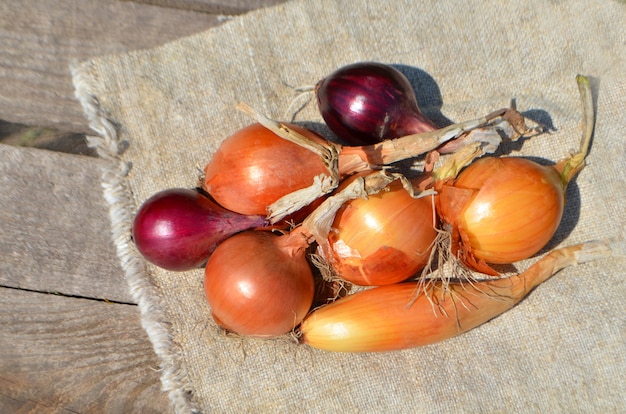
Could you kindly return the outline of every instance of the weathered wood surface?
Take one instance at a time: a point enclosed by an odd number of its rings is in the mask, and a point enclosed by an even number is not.
[[[110,229],[107,209],[99,183],[101,171],[107,161],[88,157],[29,148],[18,148],[0,144],[0,249],[3,253],[0,263],[0,412],[65,410],[79,412],[162,412],[168,409],[167,397],[161,393],[157,358],[145,333],[141,327],[139,309],[134,304],[110,238]]]
[[[81,60],[96,56],[156,46],[171,40],[205,30],[220,23],[223,16],[196,11],[221,10],[243,12],[259,6],[280,3],[275,0],[201,1],[153,1],[157,4],[178,6],[175,8],[127,1],[105,0],[24,0],[20,1],[0,1],[0,119],[11,122],[49,127],[75,132],[88,132],[88,127],[79,104],[75,101],[69,66],[73,59]]]
[[[3,258],[0,262],[0,286],[102,299],[120,302],[132,302],[110,235],[110,221],[100,182],[101,171],[108,162],[100,159],[29,148],[18,148],[0,144],[0,244]]]
[[[269,6],[284,2],[288,0],[134,0],[141,3],[157,5],[165,7],[199,11],[203,12],[212,13],[237,14],[243,13],[255,9]]]
[[[169,412],[168,398],[160,389],[159,361],[141,325],[139,310],[128,291],[125,279],[110,238],[110,223],[100,184],[100,172],[107,162],[95,158],[31,148],[18,148],[0,144],[0,413],[45,412]],[[18,2],[0,2],[0,133],[12,129],[13,123],[25,124],[26,137],[17,137],[15,144],[33,146],[41,144],[38,133],[51,127],[63,131],[56,136],[64,143],[51,143],[50,147],[73,153],[86,153],[82,135],[89,131],[80,106],[75,99],[69,69],[70,61],[153,46],[207,29],[224,21],[220,13],[239,13],[285,0],[141,0],[137,2],[108,0],[27,0]]]
[[[167,396],[161,392],[157,357],[140,325],[138,306],[118,304],[25,291],[0,289],[0,409],[2,413],[28,412],[37,413],[59,412],[90,413],[95,412],[118,413],[160,413],[169,411]]]

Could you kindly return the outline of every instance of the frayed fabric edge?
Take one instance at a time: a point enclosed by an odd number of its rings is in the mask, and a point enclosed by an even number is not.
[[[184,382],[185,375],[177,359],[176,347],[168,330],[168,325],[164,320],[164,309],[159,291],[148,279],[144,260],[130,243],[131,219],[135,207],[132,202],[132,193],[126,178],[129,171],[129,164],[119,157],[118,127],[99,102],[90,73],[93,61],[81,62],[73,62],[70,66],[76,97],[81,104],[90,127],[98,136],[87,136],[88,146],[95,149],[100,157],[111,161],[111,165],[102,172],[101,182],[105,199],[109,207],[109,213],[112,229],[112,238],[132,296],[139,306],[142,326],[153,345],[155,352],[161,361],[161,375],[162,389],[167,393],[173,408],[178,413],[198,413],[202,411],[189,399],[193,392]]]

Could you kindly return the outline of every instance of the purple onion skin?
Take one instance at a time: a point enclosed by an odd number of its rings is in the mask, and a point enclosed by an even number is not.
[[[133,222],[132,231],[134,243],[145,259],[162,268],[173,271],[185,271],[200,267],[207,260],[218,244],[233,234],[248,229],[263,227],[269,224],[264,216],[246,216],[225,209],[204,195],[195,190],[179,188],[173,188],[156,193],[142,204]]]
[[[349,145],[371,145],[385,140],[433,130],[437,128],[433,122],[422,114],[419,108],[414,90],[408,79],[398,70],[388,65],[374,62],[361,62],[342,67],[317,83],[316,92],[319,110],[326,124],[334,134]]]

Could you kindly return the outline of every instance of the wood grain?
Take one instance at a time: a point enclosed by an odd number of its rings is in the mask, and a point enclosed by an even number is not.
[[[84,156],[57,153],[29,148],[17,148],[0,145],[0,413],[140,412],[145,413],[169,412],[169,401],[160,388],[159,362],[141,325],[139,310],[130,294],[110,237],[110,222],[100,183],[101,170],[107,166],[106,161]],[[37,140],[42,130],[54,128],[84,147],[81,134],[90,132],[79,103],[75,99],[69,66],[71,61],[154,46],[216,26],[224,20],[217,13],[238,13],[282,1],[259,0],[210,1],[196,0],[150,0],[134,2],[109,0],[25,0],[18,2],[0,1],[0,116],[5,130],[15,123],[35,127],[36,137],[21,125],[17,145],[35,146],[22,140]],[[52,146],[59,149],[55,138]]]
[[[111,239],[110,221],[100,182],[101,170],[109,164],[105,160],[30,148],[18,148],[0,144],[0,240],[0,249],[2,256],[0,263],[0,285],[9,287],[125,302],[133,302]]]
[[[73,59],[81,60],[97,56],[156,46],[177,38],[203,31],[220,23],[218,16],[193,11],[173,9],[138,3],[109,0],[25,0],[17,2],[0,1],[0,118],[8,122],[56,128],[63,131],[80,132],[90,132],[79,103],[75,99],[69,66]]]
[[[54,295],[0,288],[0,412],[9,413],[73,412],[78,413],[161,413],[169,411],[167,396],[161,392],[157,358],[140,324],[139,310],[135,305],[112,304],[85,299],[61,297]]]
[[[136,2],[157,5],[164,7],[199,11],[209,13],[240,14],[254,9],[271,6],[285,2],[288,0],[133,0]]]

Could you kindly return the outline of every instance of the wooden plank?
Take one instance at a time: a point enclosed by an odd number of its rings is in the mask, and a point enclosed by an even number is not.
[[[18,148],[0,144],[0,242],[0,285],[9,287],[125,302],[133,302],[111,239],[110,221],[100,182],[101,170],[110,164],[106,161],[95,158],[29,148]]]
[[[0,119],[14,123],[56,128],[63,131],[80,132],[90,132],[79,103],[75,100],[69,65],[74,58],[80,60],[96,56],[156,46],[180,37],[203,31],[220,23],[220,19],[214,15],[185,10],[173,9],[138,3],[109,0],[26,0],[18,2],[0,1]]]
[[[146,335],[141,329],[138,306],[108,303],[4,288],[0,288],[0,412],[7,413],[35,412],[144,413],[161,413],[170,411],[166,394],[161,391],[158,369],[158,360]]]
[[[256,9],[275,5],[286,2],[288,0],[132,0],[136,2],[157,5],[164,7],[199,11],[209,13],[238,14],[244,13]]]
[[[0,120],[0,143],[21,147],[31,147],[76,154],[96,156],[96,150],[88,147],[85,137],[85,134],[59,131],[55,129],[11,123]]]

